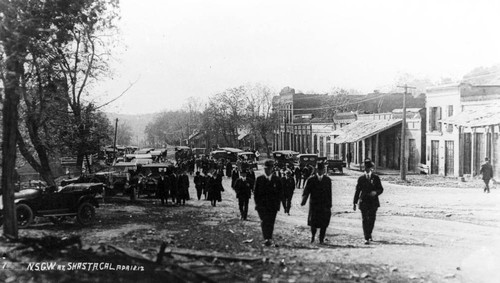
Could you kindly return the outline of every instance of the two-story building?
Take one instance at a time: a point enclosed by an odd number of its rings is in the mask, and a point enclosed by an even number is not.
[[[430,169],[430,173],[448,176],[476,176],[479,172],[481,164],[487,156],[491,160],[496,176],[500,173],[499,154],[499,143],[498,134],[500,130],[500,85],[473,85],[469,83],[456,84],[439,86],[427,89],[426,107],[428,119],[426,141],[426,162]]]

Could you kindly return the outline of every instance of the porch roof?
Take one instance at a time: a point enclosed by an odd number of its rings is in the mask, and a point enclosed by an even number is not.
[[[333,131],[330,135],[335,137],[328,143],[345,143],[356,142],[367,138],[384,131],[397,125],[402,124],[402,119],[391,119],[389,120],[359,120],[345,126],[337,130]]]
[[[495,105],[483,106],[481,108],[469,109],[456,114],[456,115],[439,120],[443,123],[451,124],[459,126],[470,127],[472,128],[477,127],[482,127],[500,124],[500,105],[494,104]]]

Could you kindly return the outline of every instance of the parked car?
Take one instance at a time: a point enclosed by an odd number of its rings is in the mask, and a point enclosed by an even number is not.
[[[119,162],[109,167],[108,171],[104,171],[95,173],[91,173],[83,174],[78,177],[67,179],[61,180],[61,186],[65,186],[69,184],[82,183],[104,183],[105,196],[112,196],[118,193],[128,193],[127,182],[129,177],[127,173],[131,170],[133,171],[137,170],[137,164],[134,162]]]
[[[310,165],[314,167],[316,167],[316,166],[318,162],[318,158],[317,154],[301,154],[297,156],[298,160],[298,164],[306,166]]]
[[[256,158],[255,153],[251,152],[239,152],[238,155],[238,162],[239,164],[246,163],[248,166],[248,168],[253,168],[257,170],[258,169],[258,165],[256,161]]]
[[[167,162],[168,163],[155,163],[143,165],[139,167],[139,173],[146,177],[141,178],[141,184],[140,184],[137,192],[138,196],[142,195],[153,196],[157,194],[158,188],[158,181],[160,177],[161,172],[167,172],[167,169],[173,166],[171,163]]]
[[[327,169],[329,173],[336,173],[343,174],[343,167],[347,166],[346,165],[346,162],[342,160],[330,159],[329,159],[325,161],[327,165]]]
[[[59,222],[62,217],[76,217],[77,222],[83,225],[91,224],[95,217],[95,208],[99,206],[99,200],[103,191],[104,184],[100,183],[76,183],[67,185],[58,189],[54,186],[46,187],[42,189],[29,189],[23,190],[14,194],[14,200],[18,224],[18,228],[24,228],[29,226],[33,221],[35,217],[49,217],[52,222]],[[0,223],[3,224],[3,209],[2,202],[0,202],[1,209],[0,212]]]
[[[273,157],[277,166],[282,169],[287,163],[291,164],[295,164],[297,161],[297,157],[299,153],[294,151],[288,150],[283,150],[279,151],[274,151],[273,153]]]

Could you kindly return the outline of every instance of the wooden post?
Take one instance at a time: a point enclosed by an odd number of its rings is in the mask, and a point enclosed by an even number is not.
[[[465,149],[464,134],[464,130],[462,126],[460,126],[458,127],[459,131],[459,142],[458,146],[459,158],[459,166],[458,170],[459,174],[459,177],[463,177],[464,167],[464,155]]]
[[[490,163],[493,167],[496,161],[495,154],[495,130],[494,125],[491,126],[491,139],[490,143],[491,149],[491,154],[490,159],[491,159]],[[495,172],[495,168],[494,167],[493,172]],[[495,177],[495,174],[494,175]]]
[[[374,166],[374,170],[377,171],[377,167],[379,158],[379,133],[376,134],[375,145],[375,155]]]
[[[475,172],[474,173],[475,161],[475,128],[471,128],[471,177],[473,177]]]
[[[364,161],[364,160],[366,157],[366,147],[365,140],[364,138],[361,142],[361,147],[362,145],[361,151],[360,168],[360,169],[364,170],[364,166],[361,169],[361,165],[364,165]]]

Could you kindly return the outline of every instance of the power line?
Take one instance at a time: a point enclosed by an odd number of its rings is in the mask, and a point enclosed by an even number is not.
[[[322,107],[304,108],[295,108],[293,109],[294,111],[299,110],[321,110],[334,108],[339,107],[343,107],[345,106],[357,104],[369,101],[374,100],[385,97],[389,95],[392,95],[396,93],[388,93],[383,95],[382,95],[371,98],[369,98],[352,102],[333,106]]]

